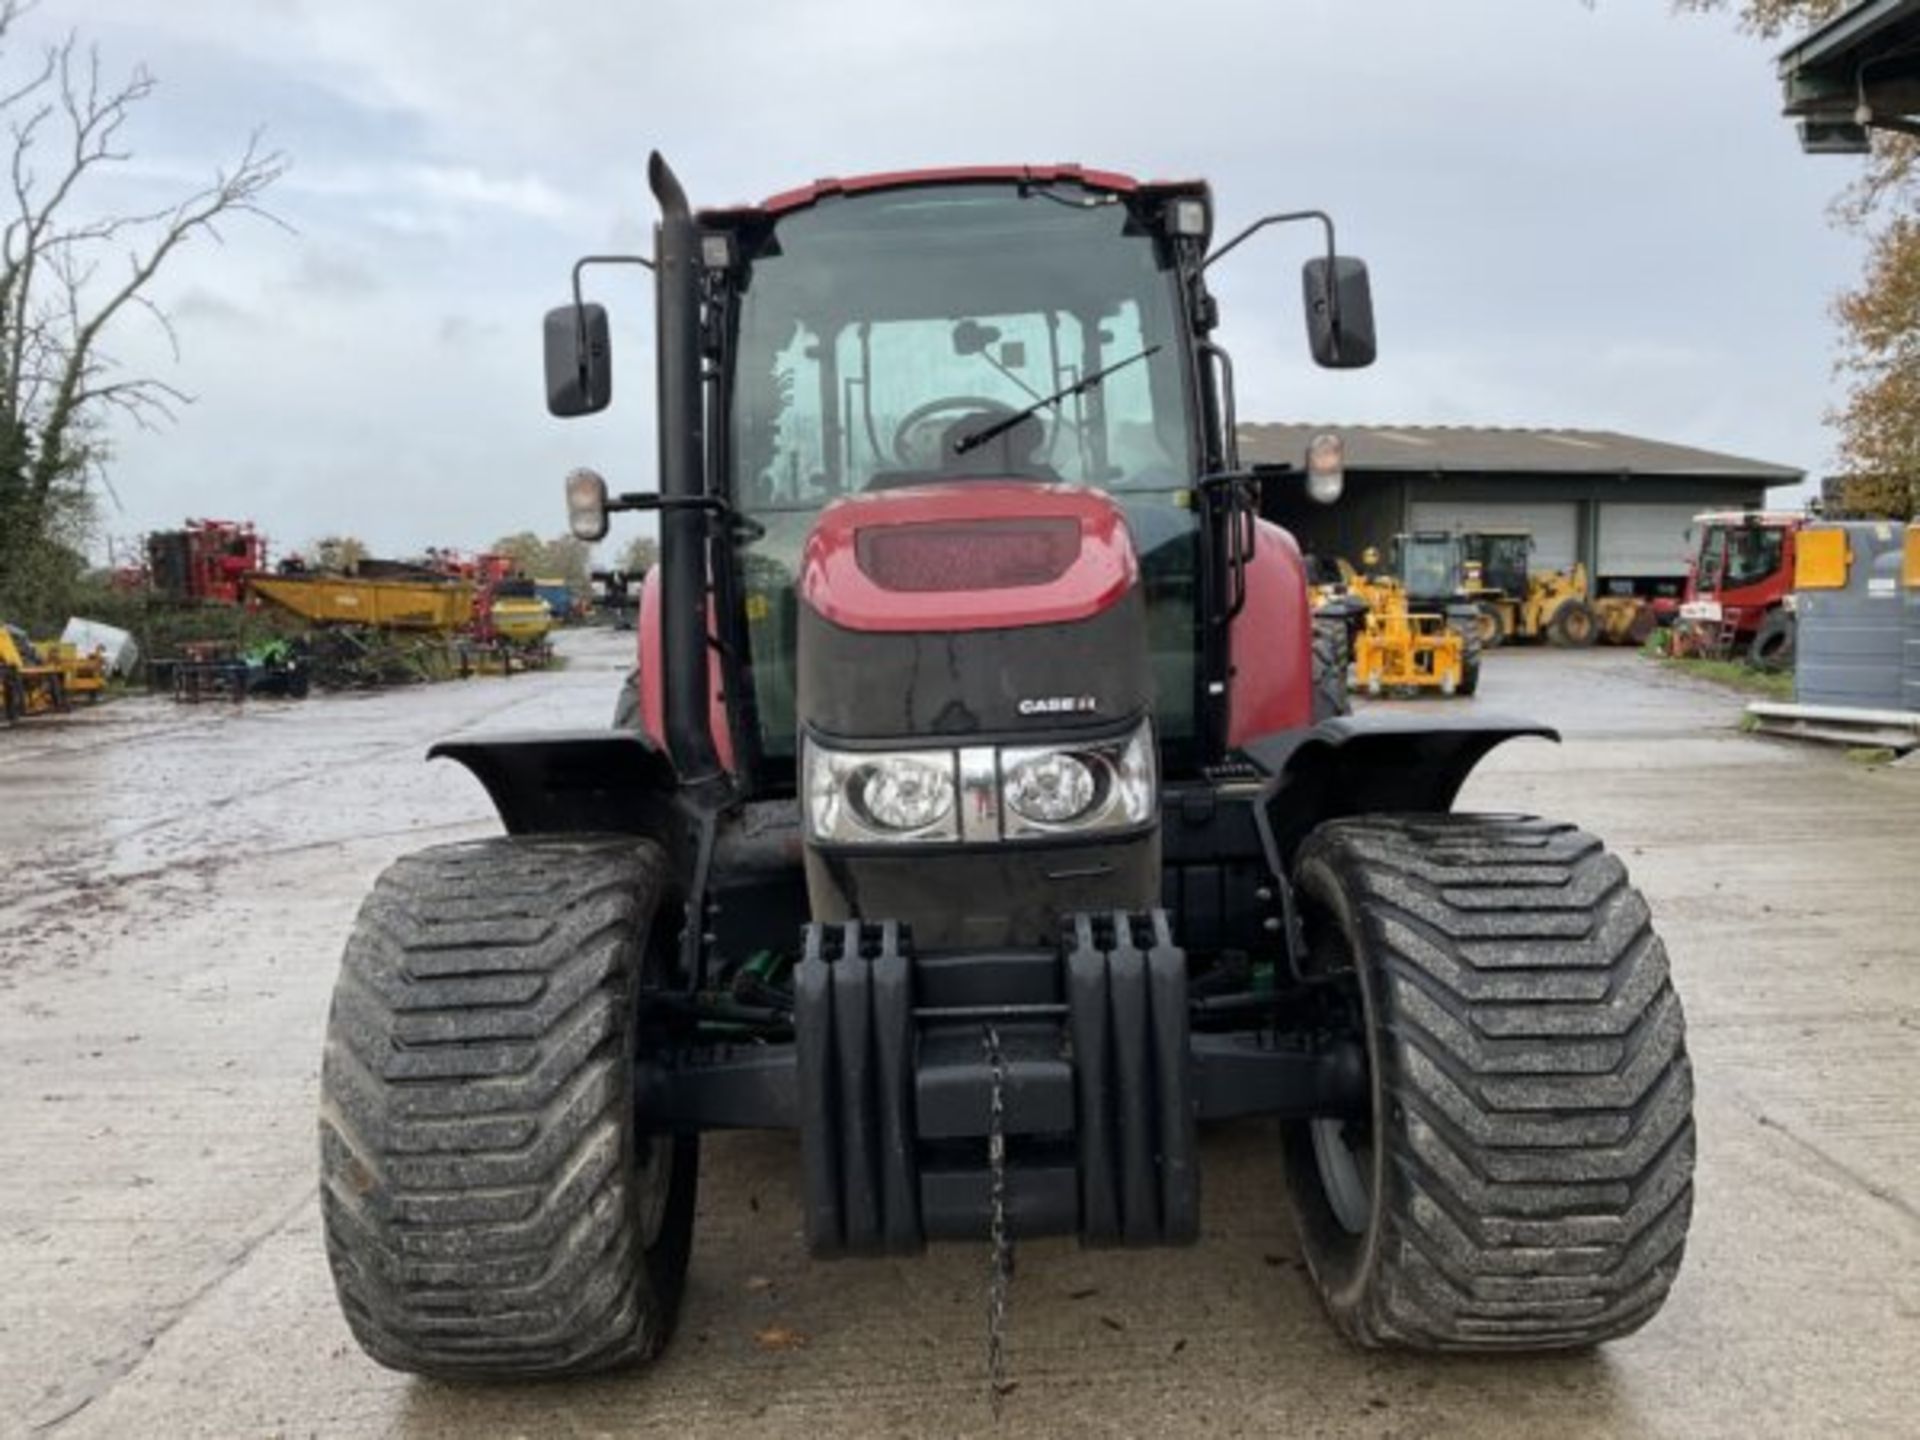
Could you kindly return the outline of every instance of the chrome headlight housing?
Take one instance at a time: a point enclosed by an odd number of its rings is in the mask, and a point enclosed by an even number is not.
[[[806,735],[802,750],[802,789],[809,839],[823,844],[971,843],[1093,836],[1136,829],[1151,822],[1157,810],[1157,778],[1153,732],[1149,721],[1121,735],[1097,740],[999,746],[867,751],[838,750]]]
[[[830,749],[808,739],[805,746],[805,790],[809,832],[815,840],[845,843],[958,840],[954,751],[948,750],[853,752]]]
[[[1151,725],[1143,724],[1129,735],[1100,743],[1011,747],[999,751],[1003,833],[1007,839],[1135,828],[1153,817],[1157,790]]]

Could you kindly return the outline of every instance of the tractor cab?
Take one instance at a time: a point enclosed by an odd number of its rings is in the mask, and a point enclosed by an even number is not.
[[[1465,589],[1476,594],[1488,592],[1507,597],[1523,598],[1528,594],[1530,558],[1534,547],[1533,535],[1527,531],[1479,531],[1460,535],[1465,571]]]
[[[1463,554],[1459,537],[1450,533],[1424,531],[1395,535],[1390,548],[1390,564],[1414,608],[1429,612],[1442,611],[1459,603],[1464,587]]]
[[[1679,618],[1696,625],[1718,627],[1732,632],[1730,639],[1748,640],[1792,593],[1797,535],[1807,518],[1799,512],[1734,511],[1703,513],[1693,521],[1699,537],[1682,598]]]

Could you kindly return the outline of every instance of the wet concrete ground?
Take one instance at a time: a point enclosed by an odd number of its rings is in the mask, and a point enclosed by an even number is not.
[[[321,1033],[338,950],[361,894],[387,860],[413,847],[491,830],[485,798],[462,771],[419,759],[428,741],[459,730],[604,723],[629,637],[573,636],[573,664],[557,674],[237,710],[136,701],[0,735],[0,1436],[470,1436],[482,1434],[996,1434],[982,1395],[985,1252],[949,1246],[918,1260],[810,1264],[798,1238],[794,1145],[782,1136],[732,1135],[708,1141],[690,1291],[675,1348],[648,1374],[586,1383],[460,1389],[390,1374],[360,1356],[334,1308],[314,1203],[314,1104]],[[1023,1246],[1013,1296],[1010,1365],[1019,1382],[997,1434],[1705,1435],[1920,1434],[1920,771],[1875,769],[1735,733],[1740,700],[1619,652],[1503,652],[1490,659],[1479,705],[1561,724],[1566,744],[1517,743],[1488,762],[1462,803],[1570,817],[1608,837],[1650,897],[1688,1007],[1698,1076],[1701,1167],[1693,1245],[1672,1302],[1642,1334],[1588,1356],[1488,1361],[1358,1354],[1334,1338],[1301,1271],[1266,1128],[1235,1126],[1205,1140],[1205,1238],[1190,1252],[1082,1253],[1066,1242]]]

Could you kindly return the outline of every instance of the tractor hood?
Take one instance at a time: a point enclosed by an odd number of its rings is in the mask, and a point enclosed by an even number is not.
[[[923,946],[1050,944],[1064,913],[1148,909],[1158,896],[1159,860],[1150,660],[1138,561],[1122,513],[1110,498],[1089,489],[986,478],[885,490],[838,502],[822,512],[807,542],[799,585],[797,713],[800,724],[802,803],[810,820],[806,865],[812,914],[825,920],[886,916],[906,923]],[[1042,863],[1022,857],[1035,846],[1047,852]]]
[[[1107,496],[1081,487],[971,479],[875,493],[838,501],[822,512],[805,548],[800,580],[800,713],[804,724],[820,733],[867,740],[1097,728],[1144,716],[1152,700],[1138,562],[1123,514]]]

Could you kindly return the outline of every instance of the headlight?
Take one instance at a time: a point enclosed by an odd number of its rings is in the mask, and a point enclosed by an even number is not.
[[[808,738],[805,749],[806,791],[810,834],[818,840],[845,842],[913,840],[950,840],[958,838],[955,799],[954,752],[947,750],[900,752],[845,752],[822,747]]]
[[[1093,770],[1070,753],[1054,752],[1029,758],[1009,767],[1003,789],[1007,806],[1028,820],[1055,825],[1071,821],[1086,812],[1095,802],[1096,784]]]
[[[1151,724],[1144,723],[1128,735],[1095,743],[1008,748],[1000,756],[1004,802],[1003,831],[1006,838],[1031,838],[1133,828],[1152,819],[1157,792]]]
[[[864,819],[890,830],[907,832],[925,830],[952,814],[954,793],[951,759],[942,765],[907,756],[893,756],[865,766],[859,780],[859,797]]]
[[[954,750],[860,752],[831,749],[808,736],[804,739],[802,769],[809,838],[829,844],[944,842],[988,843],[1016,839],[1070,838],[1136,828],[1152,821],[1158,794],[1152,726],[1145,721],[1131,732],[1111,739],[1014,747],[972,746]]]

